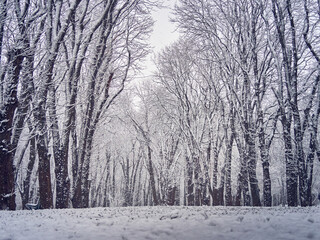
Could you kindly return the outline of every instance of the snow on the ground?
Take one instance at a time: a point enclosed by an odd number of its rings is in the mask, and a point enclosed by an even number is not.
[[[38,210],[0,211],[0,240],[39,239],[63,239],[128,240],[159,239],[168,240],[172,239],[191,240],[202,240],[207,239],[222,240],[227,239],[264,240],[268,239],[287,240],[320,239],[320,207],[300,208],[287,208],[283,207],[271,208],[227,207],[128,207],[126,208],[107,208],[52,210]]]

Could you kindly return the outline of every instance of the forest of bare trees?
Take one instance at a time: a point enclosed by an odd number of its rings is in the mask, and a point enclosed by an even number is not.
[[[159,6],[158,1],[136,0],[1,0],[0,8],[0,209],[23,209],[26,203],[40,201],[41,208],[82,208],[104,206],[184,205],[193,206],[209,205],[240,206],[312,206],[320,193],[320,136],[318,132],[320,109],[320,1],[316,0],[179,0],[173,11],[172,19],[180,33],[180,38],[157,54],[154,61],[156,72],[144,81],[138,78],[146,56],[151,52],[147,41],[153,28],[152,9]]]

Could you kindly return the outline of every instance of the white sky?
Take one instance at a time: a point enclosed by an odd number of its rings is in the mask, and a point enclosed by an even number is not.
[[[164,47],[169,45],[178,39],[179,34],[176,30],[175,26],[170,20],[172,9],[177,1],[178,0],[164,0],[164,4],[169,7],[159,9],[155,9],[155,10],[152,16],[155,22],[154,24],[153,31],[150,38],[150,44],[153,49],[153,51],[147,59],[145,63],[145,69],[143,72],[143,77],[146,78],[151,75],[155,68],[154,64],[152,59],[154,58],[155,54],[159,53]]]
[[[163,3],[169,8],[166,8],[156,9],[154,13],[153,12],[153,17],[155,21],[154,28],[154,30],[150,39],[151,43],[151,44],[155,49],[153,50],[157,51],[161,50],[164,47],[168,45],[178,38],[178,33],[174,30],[176,30],[174,24],[169,21],[172,12],[171,8],[172,9],[177,1],[178,0],[167,0]]]

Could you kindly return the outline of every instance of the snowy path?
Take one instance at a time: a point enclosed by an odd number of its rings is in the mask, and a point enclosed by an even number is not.
[[[194,239],[198,240],[209,239],[219,240],[230,239],[262,240],[269,239],[297,240],[308,239],[320,239],[320,207],[304,208],[249,208],[233,207],[229,208],[223,207],[129,207],[127,208],[105,208],[83,209],[21,211],[10,212],[6,211],[0,211],[0,240],[39,239],[81,239],[110,240],[117,239],[121,240],[160,239],[166,240],[175,239],[189,240]]]

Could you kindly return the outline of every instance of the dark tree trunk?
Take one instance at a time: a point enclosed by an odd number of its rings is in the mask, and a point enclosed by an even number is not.
[[[18,106],[17,92],[18,88],[18,82],[23,60],[24,58],[22,55],[22,49],[18,50],[14,49],[8,55],[8,81],[9,83],[6,90],[4,103],[2,109],[0,109],[0,209],[6,209],[15,210],[16,207],[15,202],[14,170],[13,161],[11,139],[12,136],[13,122],[15,111]]]
[[[150,146],[148,146],[148,162],[149,160],[148,166],[150,178],[150,182],[152,193],[153,201],[153,205],[159,205],[159,203],[156,188],[155,178],[153,166],[152,159],[152,151]]]
[[[224,197],[225,187],[225,166],[224,166],[221,172],[220,182],[219,186],[217,190],[217,205],[223,205],[221,206],[225,205]]]
[[[283,67],[283,71],[285,78],[285,84],[288,95],[286,101],[291,104],[286,114],[284,105],[282,79],[280,82],[281,89],[280,93],[281,99],[279,100],[280,104],[282,120],[284,144],[285,144],[286,168],[287,200],[288,206],[297,206],[298,202],[298,175],[301,179],[301,171],[299,167],[302,162],[302,148],[301,128],[297,103],[297,82],[298,60],[298,50],[296,44],[296,30],[294,24],[294,20],[291,14],[291,4],[289,0],[286,1],[285,9],[282,8],[277,0],[272,0],[272,10],[277,31],[277,35],[281,48]],[[286,22],[284,12],[287,11],[290,23],[291,43],[287,42],[284,25]],[[297,146],[296,151],[296,156],[293,155],[293,149],[291,139],[291,129],[292,115],[295,123],[294,129],[294,133]],[[302,180],[301,184],[304,185],[304,180]],[[299,189],[303,192],[305,189]]]
[[[271,185],[271,181],[269,167],[269,161],[265,161],[262,163],[263,171],[263,198],[264,206],[269,207],[273,206],[272,205]]]
[[[217,205],[219,206],[223,206],[224,204],[224,186],[220,186],[217,190]]]
[[[68,159],[64,158],[66,155],[65,151],[66,152],[67,150],[63,148],[54,154],[55,156],[55,164],[56,184],[56,208],[68,208],[69,204],[70,188],[70,182],[68,174]]]
[[[8,145],[4,145],[0,143],[0,210],[2,209],[3,210],[7,209],[11,210],[15,210],[16,206],[15,201],[14,178],[14,171],[13,162],[9,162],[11,158],[10,155],[7,151]],[[1,127],[0,129],[0,133],[2,131]]]
[[[288,121],[283,120],[282,122],[283,128],[283,135],[285,147],[286,170],[286,178],[287,198],[287,202],[288,206],[297,206],[298,193],[297,192],[298,183],[297,170],[297,163],[294,158],[293,155],[292,150],[292,146],[290,132],[290,128],[291,130],[290,124],[286,122]]]
[[[91,154],[87,156],[86,156],[86,158],[85,163],[82,171],[81,186],[81,198],[80,196],[81,202],[81,207],[84,208],[88,208],[89,206],[89,196],[91,184],[91,179],[89,179],[90,169],[90,160]]]
[[[46,36],[47,56],[44,66],[44,70],[41,74],[41,84],[38,89],[38,94],[34,100],[34,115],[37,132],[37,147],[39,159],[39,176],[40,198],[40,203],[42,208],[53,208],[53,199],[51,187],[50,164],[50,157],[49,157],[47,144],[48,140],[46,135],[48,130],[46,124],[46,107],[49,87],[53,89],[53,71],[60,46],[64,39],[70,24],[72,17],[75,13],[77,8],[82,0],[75,0],[70,7],[66,15],[65,22],[61,23],[60,20],[60,11],[54,17],[54,1],[50,0],[47,4],[47,23]],[[57,32],[53,32],[54,28],[59,29]],[[60,29],[57,23],[61,24]],[[67,179],[63,179],[62,181],[67,181]],[[56,149],[55,154],[58,153]],[[60,208],[60,203],[58,200]]]
[[[95,129],[92,126],[90,130],[91,123],[91,119],[93,114],[93,110],[91,107],[88,114],[86,115],[91,117],[83,124],[85,125],[84,130],[82,142],[78,155],[79,159],[78,161],[80,165],[78,170],[76,183],[73,197],[72,201],[73,203],[73,207],[78,208],[85,208],[89,207],[89,199],[90,187],[89,176],[90,162],[93,137]]]
[[[74,182],[73,194],[72,199],[72,206],[75,208],[81,208],[81,178],[80,180],[81,169],[79,169],[78,174],[73,178],[77,178],[76,179]]]
[[[52,76],[53,66],[54,64],[53,59],[48,59],[46,65],[46,71],[44,71],[41,85],[38,90],[38,93],[34,99],[33,103],[33,107],[34,125],[36,128],[36,138],[39,163],[39,180],[40,202],[41,208],[53,208],[53,198],[51,180],[50,159],[50,155],[48,149],[48,142],[46,118],[46,104],[47,100],[48,88],[49,84],[52,84],[51,80]]]
[[[250,206],[251,204],[251,197],[249,193],[248,179],[247,164],[246,150],[245,150],[243,145],[237,137],[235,137],[236,142],[240,157],[240,171],[238,175],[237,191],[235,203],[236,206],[240,206],[242,201],[244,206]]]
[[[218,196],[218,161],[219,155],[218,144],[218,140],[217,140],[215,145],[213,149],[213,176],[212,183],[212,202],[213,206],[221,205],[220,204]]]
[[[69,144],[70,126],[72,122],[68,122],[68,126],[66,127],[66,131],[63,132],[64,136],[64,141],[60,140],[59,128],[58,123],[56,107],[56,101],[55,103],[56,96],[55,87],[51,84],[49,87],[49,94],[48,99],[47,106],[49,113],[50,124],[50,128],[53,144],[53,155],[55,163],[56,188],[56,208],[68,208],[69,203],[70,183],[68,172],[68,152]],[[68,112],[66,115],[73,114]],[[72,119],[72,116],[68,117]]]
[[[41,149],[43,148],[39,145],[42,144],[42,140],[41,142],[37,144],[38,151],[39,161],[39,188],[40,196],[39,194],[41,208],[48,209],[53,208],[53,198],[51,186],[50,165],[50,156],[46,154]]]
[[[45,135],[46,134],[42,132],[42,133],[37,135],[37,142],[36,146],[37,145],[39,164],[38,175],[39,173],[39,182],[40,202],[41,208],[48,209],[53,208],[53,198],[51,181],[50,162],[50,154],[48,154],[48,150],[46,144]],[[38,123],[38,128],[39,126],[41,130],[46,125],[41,122],[42,123]]]
[[[252,129],[250,128],[249,130],[250,132],[247,137],[248,153],[248,173],[250,189],[251,193],[252,203],[253,206],[261,206],[260,196],[260,192],[258,184],[258,182],[256,174],[256,163],[257,165],[256,158],[257,158],[255,144],[254,137],[253,139],[254,134]]]
[[[29,160],[27,168],[27,174],[25,179],[23,183],[22,205],[24,209],[26,205],[29,201],[30,197],[29,193],[30,191],[31,177],[35,162],[36,158],[36,141],[34,137],[33,136],[30,140],[29,155]],[[30,128],[31,130],[31,127]]]
[[[168,191],[167,202],[166,200],[167,205],[171,206],[175,205],[175,200],[176,196],[175,196],[177,188],[176,186],[169,186]]]
[[[193,159],[194,165],[195,163],[194,176],[194,182],[195,190],[194,188],[195,194],[195,200],[194,205],[197,206],[201,206],[202,198],[202,193],[201,189],[202,183],[202,178],[200,177],[201,171],[201,169],[199,161],[199,157],[194,156]]]
[[[237,190],[235,198],[235,204],[233,205],[237,206],[241,206],[241,198],[243,189],[242,182],[243,184],[243,180],[242,173],[243,169],[241,167],[239,174],[238,173],[237,184]]]
[[[225,181],[225,204],[226,206],[230,206],[234,205],[232,203],[231,182],[231,169],[232,151],[232,147],[234,139],[234,135],[232,133],[229,139],[226,136],[226,145],[227,143],[226,151],[226,155],[225,172],[226,170],[225,176],[226,180]]]
[[[320,113],[320,100],[317,107],[316,113],[312,118],[310,122],[311,124],[310,136],[309,145],[309,153],[307,157],[307,167],[307,194],[306,201],[308,206],[312,206],[313,201],[312,196],[312,184],[313,180],[314,160],[317,149],[317,140],[318,128],[318,124]],[[320,99],[320,93],[318,93],[318,99],[319,101]],[[318,155],[319,160],[320,162],[320,159]]]
[[[209,170],[209,166],[211,159],[211,145],[212,147],[211,139],[208,144],[207,150],[207,154],[206,161],[204,161],[204,169],[205,179],[203,189],[203,205],[205,205],[209,206],[210,204],[210,197],[211,196],[212,200],[215,197],[213,189],[211,186],[210,181]],[[210,195],[209,197],[209,193]]]
[[[306,204],[309,206],[312,206],[312,190],[313,172],[314,163],[315,151],[315,146],[316,138],[313,133],[310,133],[310,141],[309,145],[310,151],[307,158],[307,168],[308,172],[307,185]]]
[[[130,176],[129,169],[130,167],[129,162],[129,158],[127,155],[126,161],[123,161],[122,163],[122,167],[124,179],[124,192],[123,190],[124,199],[123,206],[125,207],[133,205],[131,203],[130,182]]]
[[[187,205],[190,206],[194,206],[195,202],[194,190],[193,175],[193,166],[192,162],[191,162],[189,157],[186,156],[186,161],[187,165],[186,167],[187,179],[186,177],[187,187],[186,185],[187,189]]]
[[[259,134],[259,140],[260,154],[262,162],[263,172],[263,204],[268,207],[272,206],[271,184],[271,181],[269,167],[269,155],[268,148],[266,145],[265,134],[264,129],[261,125],[260,127]]]

